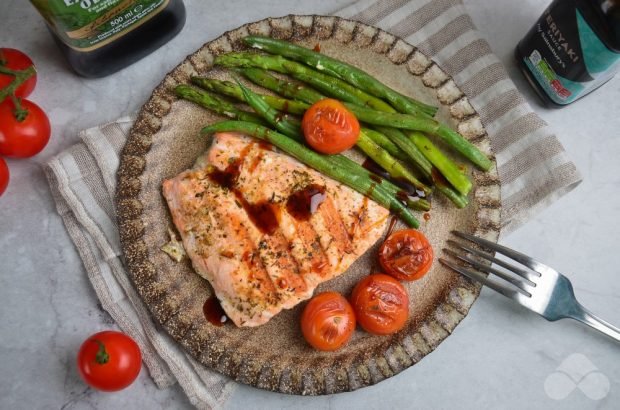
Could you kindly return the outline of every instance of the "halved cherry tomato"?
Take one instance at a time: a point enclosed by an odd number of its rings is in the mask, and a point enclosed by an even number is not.
[[[428,272],[433,262],[433,249],[425,236],[419,231],[412,229],[406,229],[395,232],[389,236],[381,246],[379,250],[379,263],[385,272],[399,280],[412,281],[420,278]]]
[[[302,120],[302,127],[305,138],[308,144],[317,151],[326,154],[336,154],[346,150],[354,146],[359,136],[360,126],[357,119],[343,104],[336,100],[332,99],[323,99],[312,105],[305,113]]]
[[[348,301],[343,296],[336,292],[324,292],[313,297],[304,309],[301,319],[301,324],[303,336],[310,345],[319,350],[326,351],[332,351],[337,349],[346,344],[355,330],[356,322],[355,316],[352,308]]]
[[[44,148],[48,142],[50,137],[51,131],[49,119],[44,112],[39,106],[28,100],[21,100],[22,109],[27,110],[26,118],[20,121],[16,118],[14,114],[15,107],[12,101],[6,101],[0,104],[0,155],[16,158],[25,158],[33,156],[40,152]]]
[[[33,61],[25,54],[18,50],[10,48],[0,48],[0,64],[9,69],[17,71],[25,69],[33,65]],[[35,87],[37,80],[36,74],[29,78],[17,88],[14,96],[24,98],[31,94]],[[0,89],[6,87],[12,82],[14,78],[12,75],[4,74],[0,74]]]
[[[357,320],[361,327],[370,333],[381,335],[392,334],[402,329],[407,322],[409,311],[409,299],[406,290],[402,284],[392,277],[381,273],[365,276],[355,287],[352,293],[351,300]]]
[[[9,175],[10,177],[9,169],[7,165],[5,160],[1,157],[0,158],[0,196],[3,194],[7,187],[9,182]]]
[[[82,345],[78,353],[77,359],[79,373],[84,381],[90,386],[103,391],[117,391],[128,387],[137,377],[141,368],[141,352],[135,341],[126,334],[116,331],[103,331],[90,336]]]

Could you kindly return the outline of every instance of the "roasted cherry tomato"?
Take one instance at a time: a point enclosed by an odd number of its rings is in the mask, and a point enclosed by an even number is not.
[[[354,146],[359,136],[360,126],[357,119],[343,104],[336,100],[332,99],[323,99],[312,105],[305,113],[302,120],[302,127],[305,138],[308,144],[317,151],[326,154],[335,154],[346,150]]]
[[[428,272],[433,262],[433,249],[425,236],[419,231],[412,229],[407,229],[394,232],[389,236],[381,246],[379,250],[379,261],[381,266],[386,273],[400,280],[410,281],[418,279]]]
[[[0,196],[3,194],[7,187],[9,182],[9,176],[10,176],[8,167],[5,160],[1,157],[0,158]]]
[[[77,359],[78,369],[83,380],[90,386],[103,391],[116,391],[126,388],[137,378],[141,368],[141,352],[135,341],[126,334],[115,331],[103,331],[90,336],[82,345],[78,353]]]
[[[30,157],[38,153],[45,147],[49,140],[51,131],[50,124],[47,116],[41,108],[29,100],[21,100],[22,109],[27,111],[24,119],[20,121],[16,118],[15,112],[15,107],[12,101],[6,101],[0,105],[0,155],[16,158],[25,158]]]
[[[33,65],[32,60],[25,54],[18,50],[10,48],[0,48],[0,65],[15,71],[25,69]],[[34,89],[37,81],[37,77],[36,74],[30,77],[18,87],[15,93],[16,97],[24,98],[30,95]],[[0,74],[0,89],[4,88],[10,84],[13,80],[14,76],[6,74]]]
[[[381,273],[365,276],[355,287],[352,293],[351,300],[357,321],[363,329],[373,334],[383,335],[395,333],[403,328],[407,322],[409,311],[409,299],[406,290],[402,284],[392,277]]]
[[[346,344],[355,330],[356,322],[355,316],[352,308],[348,301],[343,296],[336,292],[324,292],[313,297],[304,309],[301,319],[301,326],[303,335],[305,339],[310,345],[319,350],[326,351],[332,351],[337,349]]]

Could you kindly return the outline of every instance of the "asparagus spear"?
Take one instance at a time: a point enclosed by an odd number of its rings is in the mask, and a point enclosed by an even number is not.
[[[241,101],[245,101],[241,88],[232,82],[212,79],[204,77],[192,77],[191,81],[198,86],[207,90],[231,97]],[[260,95],[260,98],[264,100],[271,107],[277,110],[292,114],[302,114],[309,108],[309,104],[293,100],[289,100],[274,96],[268,95]]]
[[[439,150],[435,148],[428,138],[423,134],[419,132],[415,132],[408,134],[411,140],[421,152],[423,152],[426,157],[441,173],[445,179],[463,195],[467,195],[471,189],[472,185],[471,182],[463,172]]]
[[[400,130],[395,128],[385,127],[377,127],[377,129],[394,141],[398,141],[407,153],[416,157],[415,163],[426,178],[434,183],[438,190],[455,204],[459,208],[464,208],[468,203],[467,197],[456,190],[447,183],[437,172],[433,172],[434,168],[432,163],[427,158],[427,151],[433,152],[438,150],[428,138],[425,142],[428,149],[419,150],[417,145]],[[437,154],[434,158],[439,159],[440,158]],[[450,160],[444,157],[448,161]]]
[[[254,122],[260,124],[265,124],[264,120],[259,116],[239,109],[232,104],[214,95],[202,90],[186,85],[180,85],[175,88],[175,92],[179,97],[198,104],[219,114],[227,117],[244,121]]]
[[[220,55],[215,59],[214,64],[232,68],[244,67],[245,68],[260,68],[277,72],[284,74],[288,74],[297,79],[313,86],[321,92],[341,100],[369,107],[379,111],[392,112],[396,112],[396,110],[382,100],[367,93],[337,78],[326,75],[294,61],[289,60],[281,56],[276,56],[244,52],[238,52]]]
[[[388,101],[401,112],[408,113],[423,111],[433,116],[438,108],[420,102],[399,93],[385,85],[370,75],[354,66],[294,44],[288,42],[260,36],[248,36],[243,41],[250,46],[274,54],[281,55],[313,67],[332,76],[339,78],[360,89],[370,94]]]
[[[442,153],[422,134],[418,132],[412,134],[411,138],[407,138],[403,133],[398,130],[394,129],[394,131],[384,129],[398,146],[409,155],[413,157],[423,155],[423,159],[417,158],[415,162],[420,164],[424,164],[424,169],[420,168],[432,181],[432,166],[434,165],[454,188],[463,195],[467,195],[472,186],[471,181],[457,168],[455,164]]]
[[[308,87],[277,78],[273,76],[264,70],[256,68],[244,68],[237,71],[248,79],[256,84],[273,91],[285,97],[305,102],[309,104],[313,104],[318,101],[327,97]]]
[[[474,145],[457,132],[433,119],[413,116],[405,114],[379,112],[362,107],[349,104],[345,104],[356,117],[364,122],[375,125],[391,127],[413,131],[419,131],[424,132],[438,136],[481,169],[486,171],[490,168],[492,164],[491,160]]]
[[[202,133],[208,134],[218,132],[241,132],[270,143],[297,159],[301,162],[369,197],[396,214],[406,223],[413,228],[419,227],[419,222],[407,207],[395,197],[388,194],[382,189],[377,189],[377,183],[371,179],[361,175],[352,173],[347,170],[334,167],[332,162],[322,155],[281,134],[262,126],[253,123],[240,121],[223,121],[203,128]]]
[[[374,142],[388,152],[394,157],[402,161],[406,162],[410,160],[409,156],[396,144],[389,138],[377,128],[377,130],[372,129],[364,127],[361,128],[367,136],[371,138]]]

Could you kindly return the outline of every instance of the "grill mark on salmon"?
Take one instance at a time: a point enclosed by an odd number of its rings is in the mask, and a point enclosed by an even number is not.
[[[290,308],[311,296],[317,285],[342,273],[382,235],[389,212],[372,201],[368,201],[364,217],[353,232],[349,229],[357,218],[356,214],[365,200],[362,195],[327,178],[293,159],[247,137],[236,134],[224,133],[215,135],[211,148],[197,162],[195,167],[163,182],[163,192],[169,206],[173,220],[196,272],[208,280],[228,317],[238,326],[256,326],[264,323],[283,309]],[[294,193],[312,186],[325,187],[325,195],[305,220],[297,219],[287,211],[287,200]],[[265,204],[274,210],[277,226],[272,230],[260,229],[260,222],[250,214],[256,204]]]
[[[294,298],[287,298],[285,294],[292,293],[308,293],[308,287],[300,271],[300,266],[295,259],[288,251],[288,243],[283,234],[280,232],[263,239],[268,243],[268,249],[261,255],[265,258],[267,269],[270,274],[278,292],[284,302],[284,308],[291,306],[287,301],[293,302]]]
[[[352,243],[342,219],[337,209],[334,204],[332,199],[328,197],[321,206],[321,214],[334,240],[334,245],[338,247],[338,250],[342,253],[350,253],[353,247]]]
[[[298,262],[304,278],[309,285],[316,282],[312,275],[323,275],[323,270],[321,267],[327,263],[327,259],[323,250],[317,240],[317,233],[312,227],[309,221],[297,221],[285,212],[281,213],[281,230],[283,234],[289,242],[289,252]]]

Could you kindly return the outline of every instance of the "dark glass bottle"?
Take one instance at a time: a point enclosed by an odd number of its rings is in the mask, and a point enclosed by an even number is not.
[[[596,89],[613,77],[620,67],[620,0],[555,0],[545,11],[539,20],[519,43],[516,49],[515,54],[521,70],[543,100],[549,106],[560,107],[571,103]]]
[[[186,14],[182,0],[30,0],[45,19],[54,38],[73,70],[78,74],[85,77],[101,77],[114,73],[148,55],[174,37],[184,26]]]

